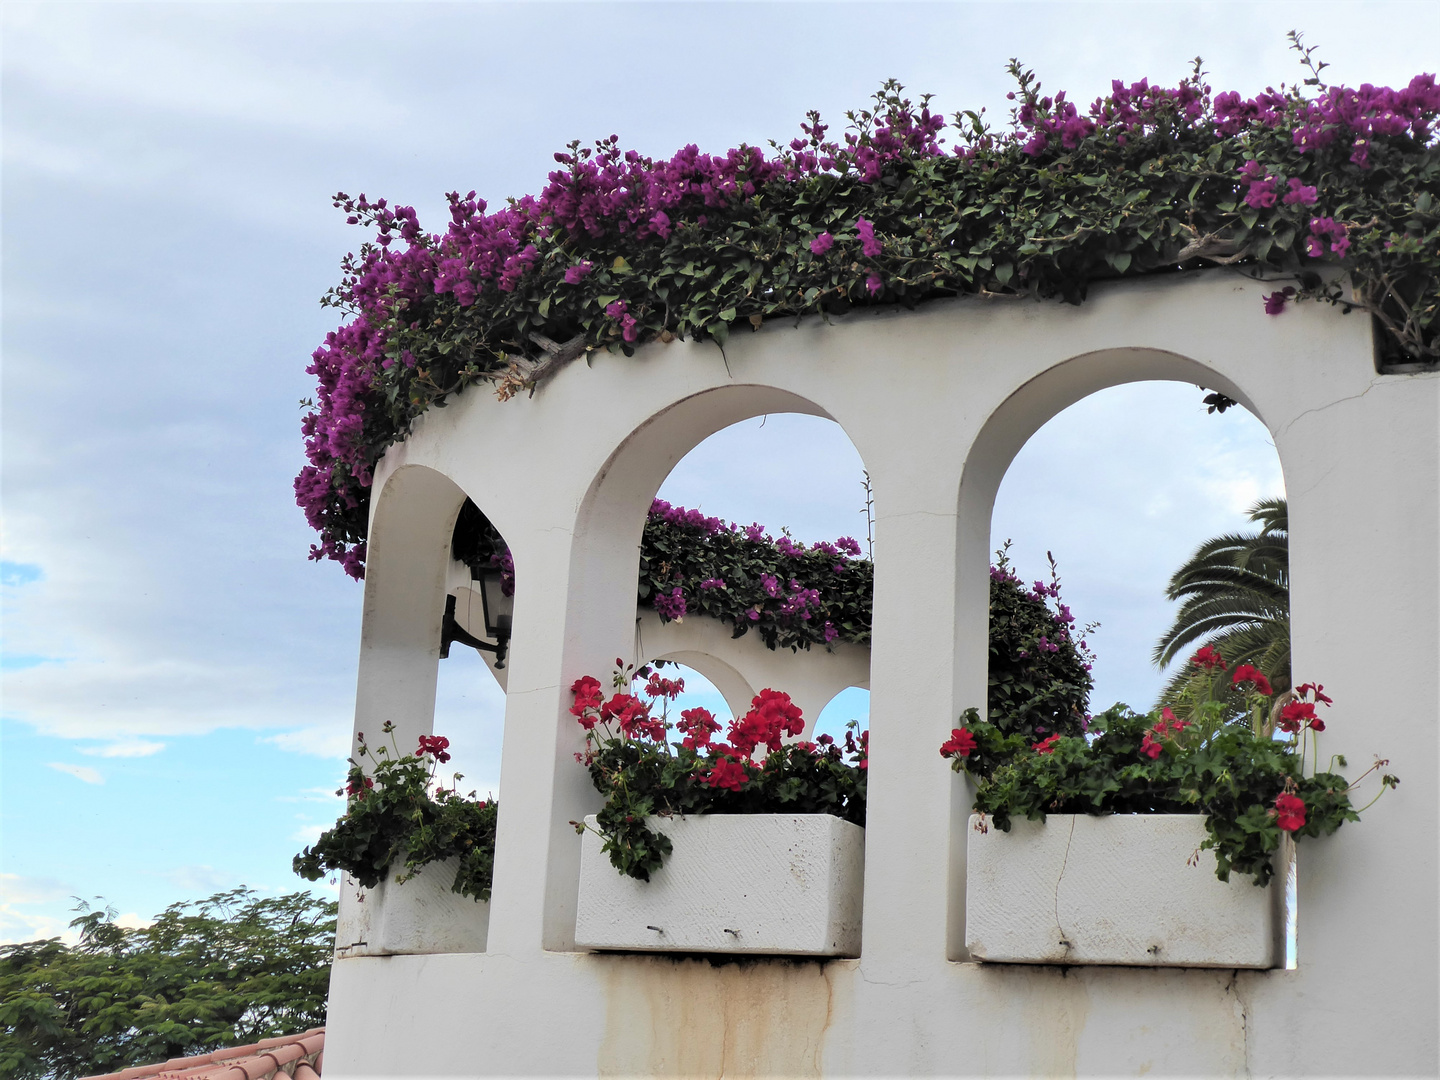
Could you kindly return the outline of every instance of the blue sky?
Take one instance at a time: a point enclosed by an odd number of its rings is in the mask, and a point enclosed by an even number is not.
[[[333,319],[317,302],[360,237],[329,204],[335,190],[389,196],[441,221],[444,191],[474,188],[490,200],[537,190],[565,142],[619,133],[622,143],[659,156],[692,141],[709,150],[790,137],[811,106],[836,122],[890,75],[949,111],[982,105],[1003,116],[1009,56],[1036,67],[1046,85],[1088,102],[1115,77],[1175,81],[1201,53],[1216,87],[1252,92],[1300,74],[1283,36],[1294,25],[1322,50],[1335,81],[1402,83],[1440,56],[1440,6],[1432,4],[770,5],[6,4],[3,11],[3,567],[3,734],[0,738],[0,939],[26,939],[63,930],[74,896],[101,896],[135,918],[233,884],[290,890],[289,856],[333,815],[352,706],[361,591],[335,567],[305,561],[310,538],[289,487],[301,460],[298,401],[312,391],[304,366]],[[1146,703],[1158,685],[1148,648],[1170,616],[1159,590],[1171,570],[1205,535],[1238,527],[1251,500],[1281,490],[1266,432],[1240,411],[1206,417],[1194,388],[1138,385],[1083,401],[1035,436],[1008,474],[995,512],[995,542],[1011,537],[1021,573],[1038,577],[1053,549],[1078,617],[1099,622],[1096,702]],[[859,462],[838,431],[810,418],[773,417],[718,436],[679,467],[661,493],[714,513],[825,539],[862,530]],[[497,790],[501,698],[475,658],[458,654],[442,667],[437,727],[456,740],[457,762],[480,789]]]

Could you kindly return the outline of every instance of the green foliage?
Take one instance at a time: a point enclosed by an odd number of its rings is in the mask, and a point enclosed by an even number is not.
[[[1090,672],[1091,654],[1083,632],[1078,639],[1069,631],[1073,618],[1060,600],[1059,582],[1054,559],[1050,559],[1051,583],[1037,582],[1028,590],[1011,571],[1005,547],[1000,550],[990,579],[987,720],[1005,732],[1037,738],[1056,733],[1075,735],[1083,731],[1093,681]],[[1057,602],[1058,613],[1048,606],[1047,597]]]
[[[1296,85],[1269,96],[1272,121],[1219,125],[1198,71],[1182,87],[1205,104],[1192,116],[1168,95],[1139,124],[1105,123],[1077,140],[1026,138],[1051,120],[1051,105],[1031,75],[1014,65],[1026,127],[1006,135],[991,132],[977,113],[956,114],[962,154],[907,150],[885,155],[873,178],[855,163],[885,121],[915,112],[893,81],[876,93],[874,108],[852,116],[854,151],[838,151],[833,170],[767,180],[758,157],[735,176],[736,196],[672,205],[665,231],[643,230],[628,215],[601,216],[583,228],[545,220],[526,228],[535,251],[526,271],[502,288],[481,284],[473,302],[461,303],[454,293],[399,288],[363,310],[370,329],[385,339],[356,449],[357,465],[330,476],[335,490],[317,524],[341,547],[365,539],[368,470],[426,409],[476,381],[494,382],[503,398],[534,386],[538,369],[555,370],[536,342],[574,342],[586,356],[601,351],[631,355],[639,344],[694,338],[724,347],[731,336],[773,321],[836,316],[871,304],[914,306],[932,299],[976,294],[1081,303],[1096,281],[1164,274],[1220,263],[1289,288],[1289,297],[1319,299],[1372,314],[1391,348],[1421,364],[1436,364],[1440,303],[1440,150],[1414,133],[1375,134],[1359,159],[1353,134],[1297,146],[1296,132],[1316,124],[1310,91]],[[1314,188],[1314,199],[1251,204],[1247,162],[1257,173]],[[443,259],[445,239],[417,231],[410,242]],[[347,285],[329,300],[349,312],[361,311]],[[584,154],[571,153],[574,189],[583,189]],[[873,224],[875,243],[867,249],[856,229],[861,219]],[[567,272],[585,263],[594,267],[581,281],[566,281]],[[817,254],[810,245],[828,232],[834,246]],[[1333,221],[1338,232],[1315,231],[1314,221]],[[376,245],[365,245],[362,261],[380,258]],[[375,225],[373,213],[352,218]]]
[[[753,701],[751,711],[731,723],[725,744],[710,739],[720,726],[706,709],[685,710],[677,725],[668,720],[669,702],[683,690],[683,680],[671,682],[644,668],[617,671],[612,681],[616,693],[605,702],[598,681],[588,676],[576,681],[574,714],[586,732],[587,749],[581,760],[604,801],[596,823],[612,865],[622,873],[647,882],[672,851],[669,839],[650,826],[652,817],[694,814],[830,814],[864,827],[869,732],[855,733],[853,720],[842,746],[823,736],[816,742],[783,742],[784,736],[797,734],[804,728],[800,713],[786,694],[764,689]],[[648,679],[643,698],[628,693],[632,679]],[[682,742],[666,742],[672,728],[686,735]],[[758,760],[752,755],[761,744],[769,751]],[[584,823],[571,822],[581,832]]]
[[[753,629],[768,648],[807,649],[834,639],[867,646],[870,640],[874,566],[869,560],[848,558],[828,545],[784,552],[770,539],[750,540],[740,531],[712,530],[672,524],[653,514],[647,518],[641,549],[638,599],[645,604],[679,586],[691,612],[725,621],[737,639]],[[785,601],[798,590],[816,590],[819,603],[803,618],[785,613]],[[778,583],[779,595],[768,594],[764,585],[767,575]],[[723,587],[701,588],[706,580],[723,580]]]
[[[1215,852],[1217,878],[1227,882],[1232,869],[1253,876],[1257,887],[1269,884],[1283,829],[1295,838],[1329,836],[1345,822],[1360,820],[1348,794],[1355,786],[1333,770],[1318,771],[1318,739],[1326,724],[1315,714],[1315,703],[1328,703],[1322,688],[1307,686],[1275,697],[1251,685],[1240,720],[1224,696],[1229,682],[1222,667],[1195,665],[1178,700],[1182,717],[1168,709],[1141,716],[1120,704],[1093,718],[1085,735],[1056,735],[1036,743],[980,720],[976,709],[967,710],[955,738],[940,750],[956,770],[968,772],[976,784],[975,810],[992,816],[997,827],[1008,832],[1013,816],[1042,821],[1050,814],[1205,814],[1208,836],[1201,846]],[[1399,783],[1395,776],[1380,774],[1381,792]],[[1389,764],[1379,759],[1362,777]],[[1307,754],[1313,758],[1311,775],[1305,773]],[[1288,737],[1276,738],[1276,723]]]
[[[427,864],[454,857],[460,860],[451,890],[483,902],[490,899],[498,805],[494,800],[479,800],[433,783],[436,764],[449,758],[444,737],[428,737],[435,749],[403,756],[382,745],[372,752],[361,736],[360,755],[373,761],[373,776],[367,776],[362,765],[352,759],[344,793],[349,795],[346,812],[335,825],[293,859],[293,870],[311,882],[336,871],[347,872],[368,889],[377,886],[394,867],[404,866],[395,878],[402,883]],[[385,732],[390,735],[394,726],[386,722]]]
[[[81,933],[80,943],[70,947],[55,939],[0,946],[0,1077],[22,1080],[93,1075],[293,1033],[324,1025],[337,905],[304,892],[259,899],[253,890],[242,888],[216,894],[202,901],[170,905],[149,928],[133,929],[115,925],[113,909],[90,911],[71,922]]]
[[[603,850],[619,872],[646,882],[672,850],[669,839],[649,826],[649,817],[700,814],[830,814],[861,826],[865,824],[866,771],[846,761],[839,744],[815,750],[791,744],[770,751],[737,791],[709,786],[703,779],[715,763],[712,755],[676,744],[665,748],[616,737],[604,740],[586,761],[593,784],[606,801],[597,815],[597,826],[604,839]]]
[[[753,630],[769,648],[809,649],[812,645],[830,646],[828,638],[866,646],[870,643],[874,568],[870,559],[851,558],[830,544],[806,547],[747,533],[678,509],[681,520],[667,520],[666,513],[654,511],[647,517],[641,543],[637,604],[648,605],[677,587],[687,600],[687,616],[698,614],[725,622],[737,638]],[[998,552],[990,583],[988,717],[1001,728],[1034,735],[1079,732],[1089,703],[1091,654],[1084,635],[1072,634],[1073,617],[1061,602],[1055,559],[1050,559],[1050,581],[1027,588],[1012,571],[1007,546]],[[505,540],[473,502],[465,500],[452,537],[452,557],[476,568],[509,561]],[[801,590],[814,590],[816,599],[806,619],[785,614],[785,599],[795,594],[791,582]],[[764,588],[767,576],[781,586],[781,596],[773,596]],[[709,581],[723,581],[723,588],[702,587]]]
[[[1153,658],[1158,667],[1167,665],[1193,647],[1209,645],[1231,665],[1252,664],[1263,672],[1278,692],[1291,686],[1288,578],[1288,513],[1285,499],[1262,500],[1247,513],[1261,528],[1255,533],[1222,535],[1205,541],[1171,578],[1166,589],[1167,599],[1184,601],[1172,625],[1154,647]],[[1188,668],[1182,664],[1163,691],[1158,705],[1175,706],[1189,679]],[[1236,711],[1243,711],[1243,696],[1230,689],[1224,697]]]

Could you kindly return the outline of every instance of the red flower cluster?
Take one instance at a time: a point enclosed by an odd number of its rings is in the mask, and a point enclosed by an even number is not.
[[[798,735],[805,729],[801,710],[793,704],[789,694],[766,688],[752,700],[750,712],[732,722],[728,734],[729,743],[737,752],[748,756],[762,743],[772,750],[780,746],[784,735]]]
[[[450,760],[452,756],[448,753],[449,739],[443,736],[423,736],[419,736],[417,753],[417,757],[429,754],[434,756],[437,762],[444,763]]]
[[[1273,689],[1268,679],[1260,670],[1249,664],[1242,664],[1235,669],[1232,675],[1232,684],[1238,686],[1249,683],[1256,692],[1269,697],[1273,693]]]
[[[600,709],[603,698],[603,693],[600,682],[596,678],[587,675],[576,680],[572,685],[571,689],[574,699],[570,712],[578,718],[581,725],[587,731],[591,730],[599,719],[598,715],[591,715]]]
[[[713,787],[737,791],[749,778],[749,772],[742,762],[722,757],[718,758],[711,769],[703,778],[704,782]]]
[[[665,740],[666,726],[663,721],[651,717],[649,704],[630,694],[616,693],[600,707],[600,721],[607,724],[615,722],[625,736],[633,738],[638,736],[661,742]]]
[[[696,749],[711,746],[711,737],[721,726],[710,711],[700,706],[682,711],[680,721],[675,725],[685,736],[681,744],[688,749]]]
[[[651,674],[648,679],[645,690],[646,694],[653,698],[664,698],[674,701],[684,690],[684,679],[671,680],[663,678],[656,674]]]
[[[952,729],[951,738],[941,745],[940,753],[943,758],[966,757],[976,749],[977,743],[972,733],[964,728]]]
[[[1211,646],[1204,646],[1197,651],[1191,659],[1191,662],[1207,670],[1225,670],[1227,666],[1222,656]]]
[[[1296,699],[1287,703],[1282,707],[1278,721],[1278,726],[1283,732],[1296,733],[1307,727],[1317,732],[1325,731],[1326,724],[1316,713],[1316,704],[1322,703],[1329,707],[1333,700],[1323,693],[1323,685],[1306,683],[1295,688]],[[1306,700],[1313,695],[1314,701]]]
[[[1303,827],[1305,823],[1305,804],[1301,798],[1288,792],[1277,795],[1275,810],[1278,826],[1283,830],[1293,832]]]

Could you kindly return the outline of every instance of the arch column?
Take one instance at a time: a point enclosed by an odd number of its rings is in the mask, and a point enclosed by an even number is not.
[[[870,752],[867,805],[863,964],[870,970],[917,969],[934,966],[945,958],[949,879],[945,857],[951,830],[953,776],[937,751],[958,712],[956,618],[957,518],[935,508],[955,506],[955,456],[910,442],[904,460],[873,462],[870,469],[877,507],[871,657]],[[928,468],[916,470],[914,460],[925,460]],[[983,677],[986,654],[979,661]]]
[[[384,723],[394,723],[394,743],[402,754],[414,749],[419,736],[432,733],[446,580],[454,522],[465,495],[451,479],[428,467],[406,465],[399,454],[397,463],[376,476],[376,493],[371,516],[351,753],[357,752],[357,735],[363,732],[369,745],[380,745]]]

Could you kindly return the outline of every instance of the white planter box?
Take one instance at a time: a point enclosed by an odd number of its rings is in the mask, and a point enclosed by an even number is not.
[[[1290,857],[1288,841],[1279,854],[1277,872],[1268,888],[1257,888],[1251,875],[1232,872],[1229,883],[1216,879],[1214,853],[1196,850],[1207,835],[1203,815],[1049,815],[1045,824],[1014,818],[1008,834],[972,814],[968,833],[966,945],[974,959],[997,962],[1267,968],[1284,964],[1285,861]]]
[[[674,850],[648,883],[621,875],[604,855],[593,814],[585,820],[575,940],[580,948],[820,956],[858,956],[860,951],[865,829],[830,815],[770,815],[711,815],[650,819],[650,826],[670,837]]]
[[[403,884],[396,884],[393,872],[373,890],[361,887],[348,875],[343,875],[337,922],[336,957],[483,952],[487,941],[489,905],[451,891],[458,860],[452,859],[428,865]]]

